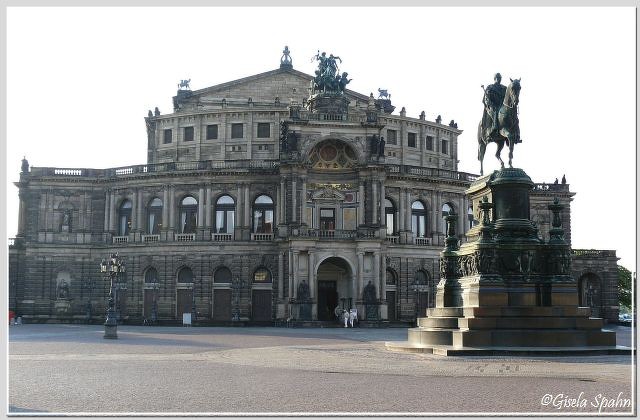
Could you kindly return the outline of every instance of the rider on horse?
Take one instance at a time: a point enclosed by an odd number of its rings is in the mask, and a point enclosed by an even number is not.
[[[504,100],[507,87],[501,84],[501,77],[500,73],[496,73],[494,77],[495,83],[486,87],[483,102],[487,110],[487,113],[492,120],[491,127],[489,134],[493,134],[498,128],[498,113]]]

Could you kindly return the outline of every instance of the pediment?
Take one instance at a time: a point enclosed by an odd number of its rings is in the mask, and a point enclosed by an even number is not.
[[[334,189],[330,188],[323,188],[323,189],[316,191],[312,194],[312,200],[329,201],[345,201],[345,195],[338,191]]]
[[[288,104],[291,98],[301,103],[309,96],[309,87],[313,76],[293,69],[282,68],[201,89],[192,91],[185,101],[205,104],[209,101],[219,101],[224,98],[231,103],[235,101],[247,101],[250,97],[253,102],[274,102],[277,97],[282,104]],[[356,100],[367,101],[367,96],[346,89],[345,94],[348,99],[354,102]]]

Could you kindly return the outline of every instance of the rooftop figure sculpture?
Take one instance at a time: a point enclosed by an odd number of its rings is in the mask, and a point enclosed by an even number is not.
[[[318,68],[315,72],[315,77],[311,83],[311,88],[312,94],[321,92],[324,93],[344,93],[345,87],[352,80],[347,78],[348,74],[345,72],[340,75],[338,69],[338,65],[336,60],[338,60],[342,63],[341,57],[331,54],[327,57],[326,52],[321,52],[318,50],[317,54],[311,59],[318,61]]]
[[[481,164],[480,174],[483,175],[483,160],[488,142],[495,142],[498,147],[495,157],[501,162],[501,168],[504,168],[504,163],[500,156],[502,149],[506,143],[509,148],[509,167],[512,167],[513,150],[515,144],[521,142],[519,129],[518,110],[520,88],[520,79],[510,79],[511,83],[506,87],[501,84],[501,74],[497,72],[494,78],[495,83],[483,88],[483,101],[484,108],[482,118],[478,127],[478,158]]]

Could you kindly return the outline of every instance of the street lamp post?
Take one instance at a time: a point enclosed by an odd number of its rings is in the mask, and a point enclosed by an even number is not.
[[[105,327],[104,339],[117,339],[117,322],[114,305],[114,280],[117,284],[118,275],[125,272],[126,268],[124,263],[120,258],[117,253],[111,255],[108,261],[102,260],[100,267],[100,272],[109,276],[110,280],[110,293],[108,303],[108,308],[104,325]]]

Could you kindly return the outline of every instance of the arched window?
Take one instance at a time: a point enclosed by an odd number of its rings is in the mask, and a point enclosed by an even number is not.
[[[256,198],[253,207],[253,233],[273,233],[273,212],[274,208],[272,199],[266,195],[261,195]]]
[[[197,225],[197,208],[198,202],[194,197],[188,196],[183,198],[180,205],[180,233],[195,233]]]
[[[257,269],[254,273],[253,282],[256,283],[269,283],[273,280],[272,279],[270,272],[265,268],[264,267]]]
[[[190,267],[183,267],[178,273],[178,283],[193,283],[193,273]]]
[[[468,220],[468,229],[471,229],[474,225],[476,223],[474,220],[473,206],[471,204],[468,208],[467,216]]]
[[[385,199],[385,216],[386,230],[386,234],[390,236],[396,234],[395,222],[395,218],[396,210],[394,205],[392,201],[386,198]]]
[[[450,214],[453,214],[454,210],[453,211],[453,206],[449,203],[444,203],[442,207],[442,231],[445,235],[447,234],[446,227],[446,221],[445,217]]]
[[[235,203],[232,197],[228,195],[223,195],[216,200],[215,217],[215,233],[222,233],[233,234],[234,230]]]
[[[423,203],[419,201],[414,201],[411,206],[412,224],[412,231],[415,237],[426,237],[426,211],[425,207]]]
[[[419,285],[427,285],[428,283],[429,278],[428,274],[424,271],[423,270],[419,270],[415,273],[414,284]]]
[[[118,221],[119,219],[118,230],[118,236],[124,236],[128,235],[131,227],[132,204],[130,200],[124,200],[120,205],[118,214],[119,214]]]
[[[158,283],[158,279],[159,279],[158,273],[156,269],[152,267],[150,267],[145,271],[144,280],[145,283]]]
[[[386,272],[386,284],[389,285],[395,285],[397,280],[397,276],[395,272],[391,269],[387,269]]]
[[[226,267],[220,267],[215,271],[214,276],[214,283],[231,283],[232,281],[232,274],[230,270]]]
[[[153,198],[150,202],[148,206],[147,215],[147,232],[150,234],[159,234],[159,231],[162,225],[162,215],[163,205],[162,201],[158,198]]]

